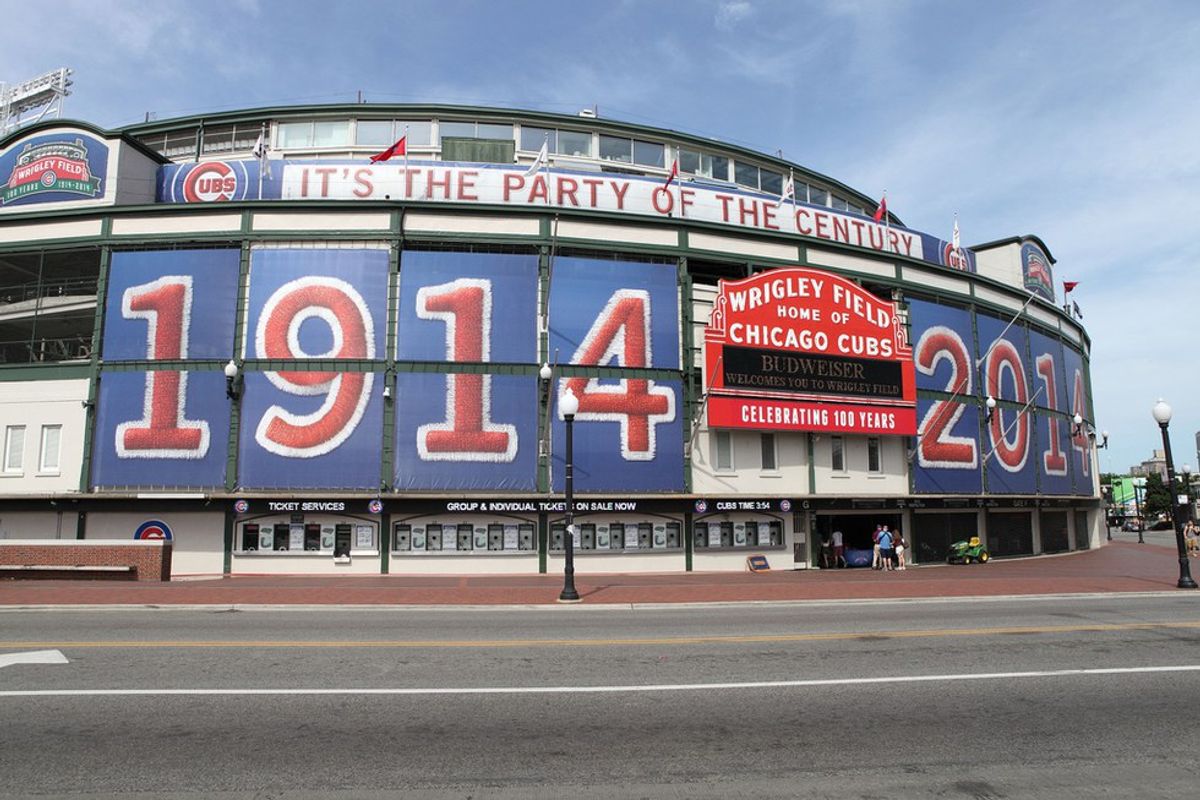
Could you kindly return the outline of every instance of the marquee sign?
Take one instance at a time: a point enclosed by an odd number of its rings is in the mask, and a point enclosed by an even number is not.
[[[0,157],[0,206],[91,199],[104,195],[109,149],[105,143],[92,137],[74,133],[59,133],[28,138]]]
[[[1024,283],[1025,289],[1051,302],[1055,302],[1055,292],[1050,258],[1042,249],[1032,242],[1025,242],[1021,248],[1021,258]]]
[[[767,271],[740,281],[721,281],[709,326],[705,330],[705,353],[708,423],[710,427],[912,435],[916,431],[914,370],[911,351],[893,303],[876,296],[838,275],[800,267]]]

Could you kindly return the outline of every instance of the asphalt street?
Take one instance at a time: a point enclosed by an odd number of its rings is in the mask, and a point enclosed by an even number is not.
[[[60,651],[67,664],[9,664],[0,673],[0,797],[365,797],[772,797],[943,797],[1184,796],[1194,791],[1194,700],[1200,689],[1200,598],[1188,595],[819,603],[650,608],[248,610],[30,610],[0,612],[0,655]]]

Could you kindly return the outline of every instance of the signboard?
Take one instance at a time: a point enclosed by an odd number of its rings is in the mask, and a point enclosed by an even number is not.
[[[147,520],[138,526],[133,537],[136,540],[164,540],[169,541],[173,540],[173,534],[171,529],[168,524],[160,520]]]
[[[0,156],[0,208],[58,202],[90,200],[104,196],[107,190],[107,172],[109,149],[106,143],[87,134],[72,132],[58,132],[19,140]]]
[[[805,267],[770,270],[740,281],[721,281],[705,337],[705,354],[708,426],[712,427],[892,434],[913,434],[916,429],[915,406],[916,388],[911,351],[894,304],[837,275]]]
[[[664,187],[662,178],[544,168],[531,176],[523,166],[410,160],[371,164],[349,159],[306,159],[302,160],[270,160],[261,181],[259,160],[237,160],[165,165],[158,170],[158,201],[165,203],[205,203],[253,199],[370,201],[405,200],[472,205],[578,209],[670,219],[681,218],[758,231],[787,233],[912,258],[959,271],[976,272],[974,253],[942,239],[897,226],[883,225],[866,216],[800,202],[779,203],[779,198],[740,187],[702,185],[685,179]]]
[[[1055,291],[1051,261],[1049,257],[1037,244],[1027,241],[1021,246],[1021,262],[1025,289],[1051,302],[1055,302]]]

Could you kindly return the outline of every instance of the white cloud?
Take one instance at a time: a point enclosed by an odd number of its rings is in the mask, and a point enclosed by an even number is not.
[[[717,30],[730,31],[739,23],[749,17],[753,11],[751,4],[745,0],[729,0],[718,4],[714,22]]]

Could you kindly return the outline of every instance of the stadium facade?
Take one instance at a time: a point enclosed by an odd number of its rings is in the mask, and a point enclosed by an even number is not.
[[[852,559],[862,559],[877,524],[904,530],[915,562],[943,561],[950,542],[979,534],[996,557],[1096,547],[1103,522],[1096,471],[1087,333],[1057,297],[1050,249],[1031,234],[969,247],[909,228],[865,194],[795,163],[710,139],[599,118],[477,107],[355,104],[257,109],[145,123],[111,131],[64,119],[27,126],[0,141],[0,537],[8,539],[172,539],[174,574],[538,572],[562,569],[565,426],[557,401],[568,390],[580,400],[574,423],[575,559],[580,572],[742,570],[753,553],[779,568],[820,566],[823,540],[841,530]]]

